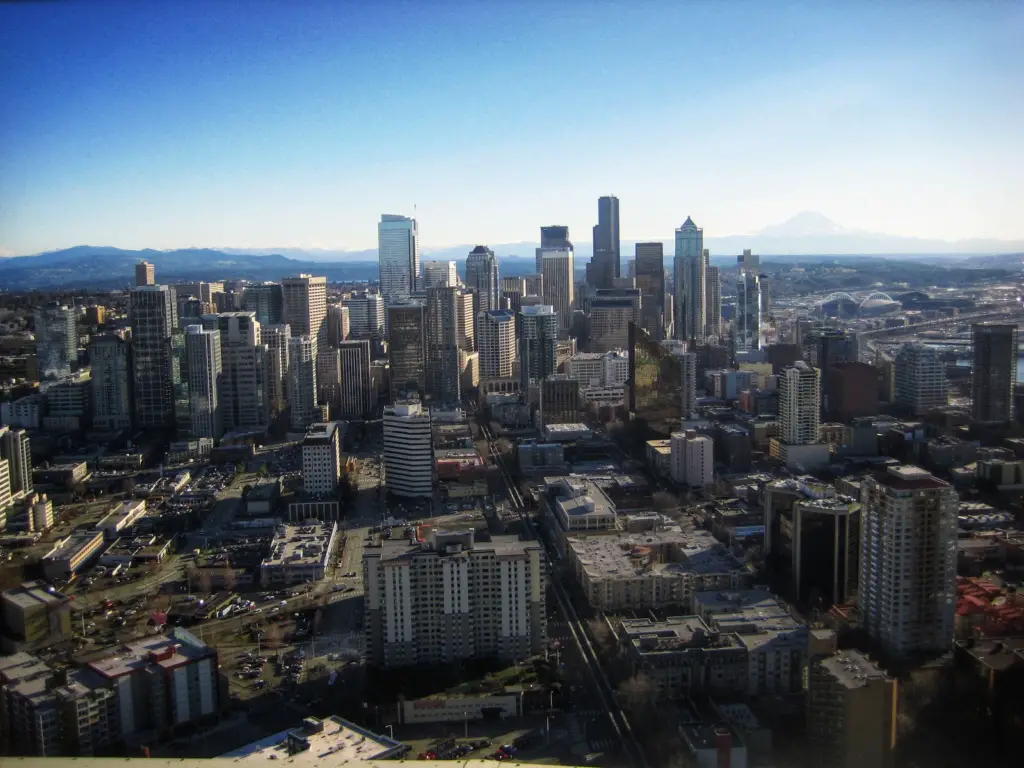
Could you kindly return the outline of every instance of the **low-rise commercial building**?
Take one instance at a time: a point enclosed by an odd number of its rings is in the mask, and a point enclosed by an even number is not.
[[[105,545],[104,534],[100,529],[73,533],[61,541],[48,553],[42,559],[43,574],[51,581],[66,580],[90,563],[97,556],[101,553]]]
[[[271,760],[285,761],[292,766],[330,767],[353,761],[394,759],[409,751],[407,747],[391,738],[376,734],[336,715],[321,719],[313,717],[304,718],[301,726],[284,730],[228,752],[220,757],[245,764],[256,762],[265,763]]]
[[[283,525],[279,527],[272,541],[270,555],[263,560],[260,569],[260,581],[263,586],[300,584],[324,578],[337,541],[337,524],[332,522],[301,525]]]
[[[96,523],[95,530],[103,532],[104,538],[109,541],[118,538],[122,531],[130,528],[147,513],[147,507],[145,499],[122,501],[113,511]]]
[[[616,528],[616,508],[603,490],[593,481],[577,475],[573,475],[548,481],[547,490],[544,496],[545,507],[559,532],[564,533],[591,531],[610,531]]]

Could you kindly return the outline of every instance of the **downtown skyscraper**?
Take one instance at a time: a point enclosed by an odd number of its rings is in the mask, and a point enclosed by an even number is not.
[[[1014,386],[1016,382],[1018,361],[1018,329],[1016,325],[976,324],[972,326],[973,350],[972,391],[972,416],[976,422],[994,424],[1010,422],[1014,414]]]
[[[552,306],[557,314],[558,328],[563,332],[567,332],[572,326],[572,316],[575,304],[575,263],[573,245],[569,244],[543,246],[537,250],[538,271],[542,278],[542,297],[545,304]]]
[[[133,288],[129,295],[129,319],[132,331],[133,388],[136,425],[141,428],[158,428],[173,425],[175,416],[173,384],[175,375],[171,341],[176,319],[172,290],[167,285],[148,285]]]
[[[689,342],[692,346],[704,343],[705,335],[706,302],[705,298],[706,282],[706,260],[703,244],[703,230],[697,227],[689,216],[675,234],[674,280],[675,286],[676,338]]]
[[[735,342],[737,350],[755,350],[761,348],[761,330],[762,312],[759,256],[753,255],[748,248],[738,259],[736,325]]]
[[[206,329],[199,325],[189,325],[186,330],[186,353],[188,361],[188,377],[190,432],[191,438],[208,438],[219,439],[223,433],[223,421],[220,403],[223,371],[219,331]]]
[[[227,312],[203,316],[202,324],[205,329],[219,331],[222,374],[219,400],[222,424],[225,431],[263,427],[268,423],[270,409],[267,391],[268,385],[269,349],[262,339],[262,325],[256,320],[255,312]]]
[[[635,278],[636,286],[641,292],[641,309],[640,316],[634,320],[649,332],[657,340],[663,340],[665,292],[664,263],[664,246],[660,241],[635,244]],[[622,334],[626,334],[625,327]]]
[[[407,298],[420,288],[421,269],[417,223],[415,219],[399,215],[383,214],[378,225],[378,247],[380,291],[386,302]]]
[[[468,254],[466,262],[466,286],[474,292],[474,314],[499,309],[501,295],[498,263],[493,251],[485,246],[479,244]]]
[[[93,336],[89,348],[89,357],[91,369],[93,423],[94,429],[114,431],[131,428],[132,421],[131,362],[131,347],[122,336],[111,332]]]
[[[587,270],[587,283],[595,288],[613,288],[614,280],[620,276],[621,260],[619,218],[619,199],[613,196],[604,196],[598,199],[598,224],[593,227],[593,256]]]

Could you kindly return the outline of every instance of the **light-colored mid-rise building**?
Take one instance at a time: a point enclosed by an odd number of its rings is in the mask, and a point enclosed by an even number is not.
[[[370,341],[366,340],[349,340],[341,343],[338,350],[341,373],[340,389],[337,407],[337,418],[352,420],[365,418],[372,412],[376,399],[372,385]]]
[[[417,223],[415,219],[399,215],[383,214],[378,225],[378,244],[380,291],[387,302],[407,298],[420,287],[421,273],[418,232]]]
[[[283,303],[284,323],[289,325],[293,337],[309,335],[314,338],[319,345],[327,345],[327,324],[326,277],[301,274],[297,276],[284,278],[281,283]]]
[[[383,340],[385,336],[385,306],[384,301],[380,294],[365,292],[361,292],[342,299],[342,304],[349,309],[350,338],[356,339]]]
[[[307,430],[302,445],[302,467],[303,489],[306,494],[313,497],[325,497],[336,493],[342,476],[342,460],[341,445],[344,431],[342,423],[338,422],[312,423]]]
[[[175,364],[171,341],[176,324],[176,312],[172,290],[167,285],[148,285],[135,288],[129,293],[129,316],[132,332],[133,398],[136,426],[143,428],[159,428],[172,425],[175,417],[174,402]]]
[[[77,366],[77,356],[78,338],[76,324],[76,314],[74,308],[52,303],[34,312],[37,368],[39,379],[59,377],[67,375]]]
[[[186,330],[186,352],[188,360],[188,370],[190,429],[191,437],[219,439],[223,433],[223,418],[220,402],[223,378],[220,335],[218,331],[205,329],[199,325],[190,325]]]
[[[545,304],[553,307],[557,316],[559,330],[566,333],[572,326],[575,303],[575,264],[573,247],[571,245],[564,247],[538,248],[538,258],[542,280],[542,298]]]
[[[261,336],[267,347],[266,382],[266,398],[270,415],[275,416],[284,411],[287,406],[288,375],[290,360],[290,344],[291,330],[287,324],[276,324],[261,327]]]
[[[600,353],[577,353],[570,358],[567,365],[567,373],[569,377],[578,381],[582,388],[589,387],[615,387],[624,385],[628,378],[629,364],[628,354],[621,349]]]
[[[93,336],[89,348],[89,355],[91,370],[93,427],[99,430],[122,430],[131,428],[132,418],[131,377],[131,346],[121,335],[109,333]]]
[[[136,287],[154,285],[155,283],[155,268],[153,264],[143,260],[136,264],[135,269],[135,283]]]
[[[480,368],[480,376],[487,378],[507,378],[512,376],[516,353],[516,332],[515,313],[510,309],[489,309],[480,311],[477,315],[476,329]]]
[[[842,650],[835,654],[814,661],[808,670],[807,735],[815,765],[824,768],[861,768],[865,766],[892,767],[897,738],[898,683],[858,650]]]
[[[917,467],[907,465],[890,467],[883,473],[865,478],[861,483],[861,541],[859,587],[859,613],[861,625],[877,645],[896,658],[919,653],[946,653],[952,646],[956,596],[957,524],[959,497],[950,484]]]
[[[364,550],[363,569],[366,598],[365,629],[366,651],[370,663],[382,667],[397,667],[485,658],[517,661],[542,652],[547,642],[545,597],[546,581],[543,549],[538,543],[520,540],[519,536],[495,535],[488,542],[475,542],[474,530],[446,531],[430,528],[420,541],[384,540],[381,546]]]
[[[383,417],[384,481],[388,492],[399,496],[429,498],[433,495],[434,469],[430,412],[417,401],[407,401],[384,407]]]
[[[316,366],[318,347],[316,338],[306,335],[292,337],[288,343],[289,359],[287,397],[290,410],[290,424],[293,429],[303,429],[317,419],[317,371]]]
[[[798,361],[782,370],[778,380],[780,425],[779,426],[779,439],[790,445],[804,445],[818,442],[820,419],[820,371],[802,361]]]
[[[519,314],[519,354],[521,375],[524,391],[531,380],[538,381],[556,372],[557,368],[558,336],[558,318],[555,308],[549,305],[537,304],[522,307]]]
[[[916,416],[948,404],[948,384],[944,364],[937,349],[918,343],[909,343],[903,345],[897,354],[894,367],[894,382],[895,404]]]
[[[672,433],[670,440],[671,457],[670,462],[670,473],[674,482],[693,487],[707,487],[714,483],[713,439],[689,429],[685,433]]]
[[[268,423],[270,409],[267,391],[269,348],[262,340],[262,326],[256,319],[255,312],[241,311],[202,316],[202,324],[205,329],[217,331],[220,335],[220,346],[223,374],[220,390],[220,403],[224,431],[261,427]]]
[[[691,218],[687,217],[686,221],[675,233],[674,280],[675,290],[676,338],[696,344],[703,344],[705,339],[706,302],[705,298],[706,276],[706,261],[703,245],[703,230],[695,225]]]
[[[423,273],[421,289],[426,292],[433,288],[446,287],[457,287],[459,283],[457,264],[454,260],[439,261],[435,260],[427,261],[422,264]]]

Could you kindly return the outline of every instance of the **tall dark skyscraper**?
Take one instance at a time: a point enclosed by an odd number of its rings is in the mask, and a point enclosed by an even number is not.
[[[657,340],[663,339],[665,291],[664,248],[662,242],[648,242],[635,245],[635,275],[636,285],[642,294],[642,308],[638,324],[646,330]]]
[[[620,256],[619,201],[615,196],[603,196],[598,200],[598,223],[593,229],[593,256],[587,272],[588,283],[596,288],[613,288],[613,279],[620,277]]]
[[[567,226],[557,225],[541,227],[541,248],[558,248],[571,247],[572,245],[569,239],[569,231]]]
[[[972,415],[975,421],[986,423],[1004,423],[1012,420],[1014,411],[1013,393],[1017,375],[1018,353],[1018,329],[1016,325],[979,325],[972,325],[973,346],[972,405]]]

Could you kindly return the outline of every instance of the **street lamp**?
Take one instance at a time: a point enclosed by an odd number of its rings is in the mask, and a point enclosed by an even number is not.
[[[387,730],[392,741],[394,741],[393,725],[388,723],[385,727]]]
[[[464,738],[468,740],[468,711],[464,711]]]

